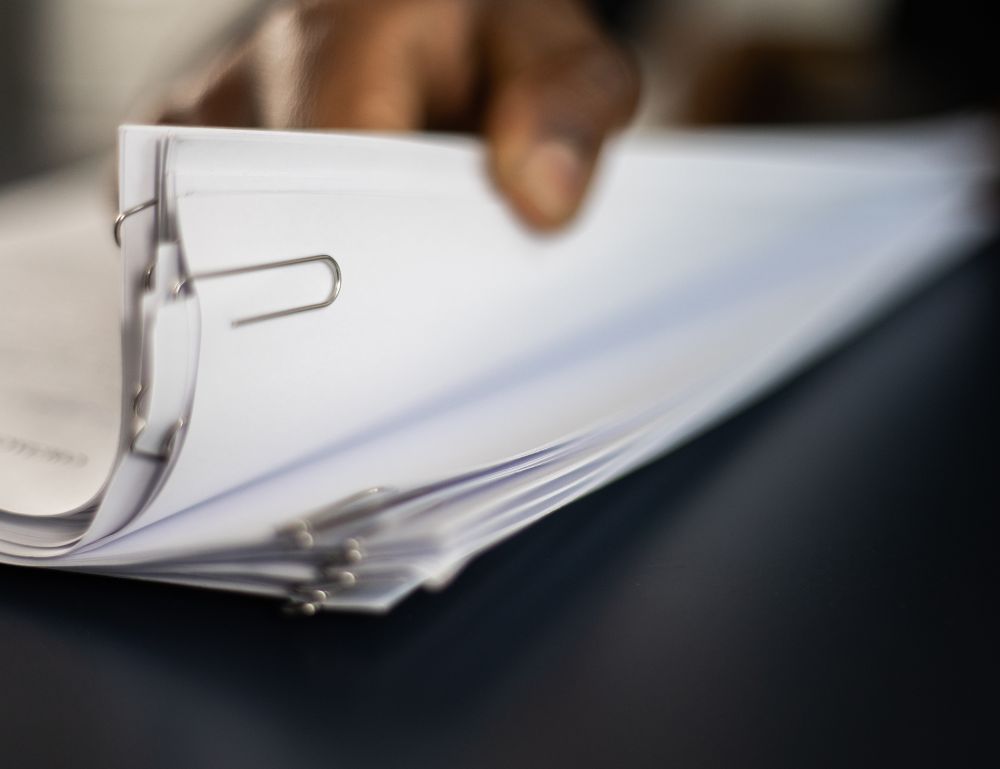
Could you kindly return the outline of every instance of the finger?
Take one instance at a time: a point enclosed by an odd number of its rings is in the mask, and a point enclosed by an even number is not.
[[[377,2],[328,3],[315,9],[313,18],[304,21],[314,40],[320,37],[306,69],[316,81],[304,90],[312,101],[303,120],[307,127],[318,127],[399,131],[419,129],[439,122],[439,114],[456,110],[464,101],[472,83],[470,40],[471,15],[468,2],[453,0],[385,0]]]
[[[219,60],[194,77],[180,82],[171,92],[163,104],[156,107],[154,122],[171,125],[203,125],[223,127],[247,127],[257,125],[258,119],[251,73],[248,64],[248,48],[241,48]]]
[[[333,128],[385,130],[406,130],[447,123],[444,117],[464,108],[473,81],[470,4],[465,0],[324,0],[286,5],[267,15],[250,39],[174,91],[160,122],[228,126],[251,126],[269,128]]]
[[[595,169],[604,139],[630,119],[638,102],[638,75],[629,55],[605,37],[595,24],[573,0],[551,0],[545,3],[517,0],[501,5],[486,20],[487,63],[493,89],[487,119],[491,170],[498,185],[529,224],[543,230],[563,226],[578,210]]]

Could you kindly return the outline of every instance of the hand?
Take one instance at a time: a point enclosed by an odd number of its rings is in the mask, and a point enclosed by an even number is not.
[[[247,42],[227,54],[166,112],[162,122],[276,128],[405,130],[480,130],[487,139],[490,173],[501,191],[526,222],[539,229],[555,229],[570,220],[582,202],[605,138],[630,120],[638,99],[638,75],[631,57],[608,38],[577,0],[313,0],[281,7],[262,22]]]

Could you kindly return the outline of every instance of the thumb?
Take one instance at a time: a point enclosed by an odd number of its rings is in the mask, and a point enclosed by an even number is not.
[[[499,187],[522,217],[537,229],[548,230],[567,224],[581,205],[606,137],[629,121],[638,102],[638,74],[629,55],[605,38],[574,2],[523,5],[513,2],[504,6],[512,10],[488,32],[491,91],[487,120],[491,172]]]

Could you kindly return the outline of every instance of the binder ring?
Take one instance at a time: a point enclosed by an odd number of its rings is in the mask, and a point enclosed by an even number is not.
[[[310,263],[318,263],[323,265],[331,272],[331,289],[325,298],[318,302],[234,320],[232,324],[234,328],[274,319],[322,309],[332,305],[339,295],[342,284],[342,272],[338,262],[332,256],[325,254],[315,255],[196,274],[185,277],[174,287],[173,294],[178,295],[190,287],[195,282],[276,269],[288,268]]]

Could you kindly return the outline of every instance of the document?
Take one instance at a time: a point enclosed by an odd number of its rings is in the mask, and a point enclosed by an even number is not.
[[[485,176],[484,148],[474,139],[125,126],[119,131],[118,212],[112,210],[108,169],[79,169],[10,189],[0,197],[0,561],[255,593],[282,598],[298,614],[333,609],[384,611],[418,588],[443,586],[479,553],[578,498],[676,447],[746,406],[952,264],[992,230],[980,196],[995,172],[976,119],[796,132],[681,132],[626,136],[609,148],[582,216],[566,232],[540,236],[517,222]]]

